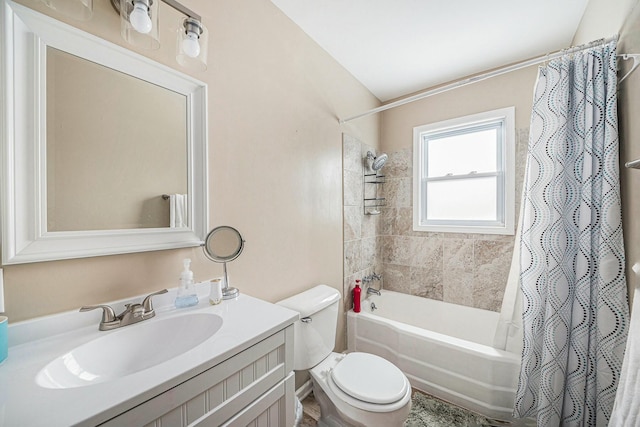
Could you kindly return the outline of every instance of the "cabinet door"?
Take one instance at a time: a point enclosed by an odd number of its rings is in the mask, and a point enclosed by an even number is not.
[[[177,386],[106,422],[101,426],[144,426],[155,427],[164,426],[181,427],[191,425],[222,425],[262,396],[284,381],[292,372],[293,342],[293,327],[289,326],[249,348]],[[293,405],[290,410],[294,413]]]
[[[272,427],[276,426],[289,427],[294,425],[295,411],[295,383],[294,374],[290,373],[288,377],[270,390],[223,425],[225,427]],[[199,423],[197,427],[202,427]],[[205,425],[213,425],[211,424],[202,424]]]

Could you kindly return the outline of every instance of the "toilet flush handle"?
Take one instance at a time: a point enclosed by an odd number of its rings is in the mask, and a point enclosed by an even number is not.
[[[310,323],[312,322],[312,318],[310,317],[304,317],[300,319],[302,321],[300,322],[306,323]]]

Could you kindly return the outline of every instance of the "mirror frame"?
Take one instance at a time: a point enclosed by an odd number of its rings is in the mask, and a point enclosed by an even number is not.
[[[229,226],[218,226],[211,230],[206,237],[205,241],[203,245],[203,249],[206,256],[211,260],[218,263],[224,263],[232,261],[238,258],[243,251],[245,242],[242,236],[238,230],[233,227]],[[224,257],[222,256],[214,255],[210,249],[209,244],[212,238],[219,232],[223,231],[225,230],[229,230],[235,233],[238,237],[240,242],[238,247],[235,252],[231,255]]]
[[[185,74],[11,1],[0,0],[0,22],[3,26],[0,45],[0,130],[2,178],[1,187],[2,259],[4,265],[201,246],[208,230],[207,115],[207,85]],[[155,84],[186,96],[187,103],[188,215],[189,228],[151,228],[143,229],[54,232],[47,232],[46,149],[46,49],[48,45],[55,48]]]

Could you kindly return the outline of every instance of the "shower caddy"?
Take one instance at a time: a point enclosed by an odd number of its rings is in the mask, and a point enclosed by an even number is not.
[[[364,211],[364,215],[377,215],[381,213],[376,207],[386,206],[386,201],[384,197],[377,197],[377,189],[376,192],[376,197],[371,198],[367,198],[366,185],[369,184],[379,185],[380,184],[384,184],[386,181],[385,175],[381,175],[376,172],[374,173],[364,174],[364,180],[365,188],[363,201]]]

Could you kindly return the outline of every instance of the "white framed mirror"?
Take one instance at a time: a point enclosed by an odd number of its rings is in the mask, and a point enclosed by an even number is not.
[[[207,85],[187,75],[8,0],[1,0],[2,39],[0,49],[0,121],[2,153],[2,261],[4,265],[198,246],[202,244],[208,230],[207,151]]]

